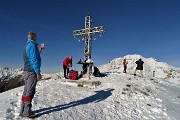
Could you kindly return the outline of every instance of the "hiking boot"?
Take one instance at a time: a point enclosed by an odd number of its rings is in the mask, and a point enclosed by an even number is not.
[[[27,117],[30,118],[36,118],[38,116],[36,114],[32,113]]]

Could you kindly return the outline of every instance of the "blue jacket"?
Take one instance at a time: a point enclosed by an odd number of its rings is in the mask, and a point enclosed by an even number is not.
[[[41,70],[40,72],[41,62],[40,52],[38,48],[38,44],[32,40],[28,40],[27,44],[24,49],[23,51],[24,65],[24,71],[35,72],[36,74],[40,74]]]

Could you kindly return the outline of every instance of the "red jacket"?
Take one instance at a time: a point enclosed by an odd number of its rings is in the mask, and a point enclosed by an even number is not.
[[[72,65],[72,60],[71,60],[68,58],[67,58],[63,61],[63,65],[67,67],[73,66]]]
[[[127,68],[127,63],[128,65],[127,61],[123,61],[123,66],[126,66]]]

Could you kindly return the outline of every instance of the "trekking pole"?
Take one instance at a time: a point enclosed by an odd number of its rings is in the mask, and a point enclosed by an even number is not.
[[[75,71],[76,69],[76,63],[74,67],[75,67]]]

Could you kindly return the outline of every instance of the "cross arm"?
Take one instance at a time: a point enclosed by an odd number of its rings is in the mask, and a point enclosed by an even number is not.
[[[105,32],[105,28],[102,26],[97,27],[89,28],[78,30],[73,31],[73,35],[74,37],[78,37],[83,36],[89,34],[94,34],[101,33]]]
[[[77,30],[73,31],[73,35],[74,37],[78,37],[81,36],[86,35],[86,30],[84,29],[80,29],[82,30]]]
[[[105,28],[102,26],[98,26],[100,27],[95,27],[90,29],[90,33],[92,34],[101,33],[105,32]]]

